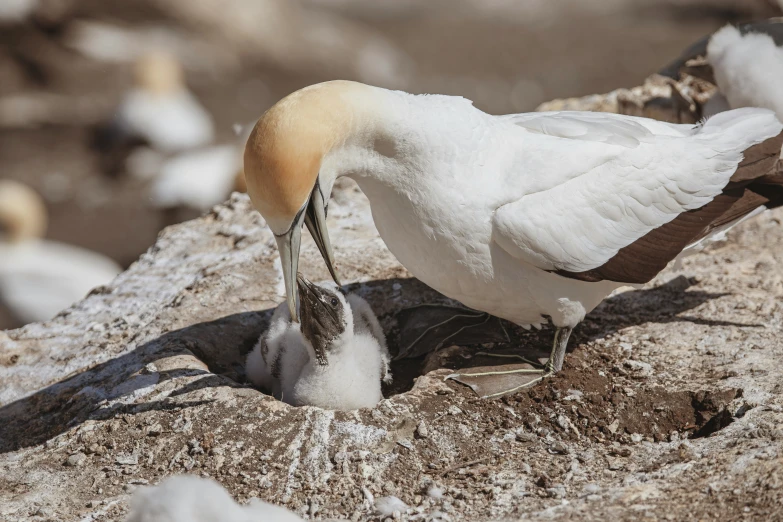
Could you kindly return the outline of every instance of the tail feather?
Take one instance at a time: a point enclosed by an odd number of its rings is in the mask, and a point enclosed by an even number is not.
[[[780,134],[783,129],[783,125],[777,118],[774,112],[764,108],[741,108],[720,113],[709,118],[696,130],[698,137],[704,139],[709,139],[712,143],[721,145],[720,149],[744,151],[755,145],[763,142]]]

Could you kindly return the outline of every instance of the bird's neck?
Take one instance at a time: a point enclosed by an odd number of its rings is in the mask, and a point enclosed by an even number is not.
[[[322,183],[332,181],[339,177],[348,176],[358,181],[363,178],[382,180],[389,178],[399,166],[402,152],[410,124],[408,117],[409,109],[409,101],[412,95],[403,92],[365,86],[351,101],[349,111],[349,131],[344,134],[344,139],[337,143],[323,159],[320,172]]]

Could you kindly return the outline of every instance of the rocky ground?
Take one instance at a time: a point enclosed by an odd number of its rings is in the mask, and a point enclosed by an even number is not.
[[[723,241],[685,260],[682,272],[667,270],[648,286],[609,298],[576,330],[564,372],[533,388],[496,400],[479,400],[471,389],[443,378],[455,367],[483,364],[477,350],[516,351],[536,358],[547,352],[551,331],[527,332],[506,324],[512,342],[493,346],[450,348],[441,368],[412,380],[425,363],[420,359],[395,366],[398,382],[375,409],[344,413],[288,406],[244,384],[242,359],[262,332],[282,289],[273,238],[242,194],[204,217],[166,229],[152,248],[116,280],[50,321],[0,334],[0,520],[123,520],[132,490],[179,472],[214,477],[240,502],[256,496],[285,506],[307,518],[378,519],[373,500],[394,494],[408,505],[402,519],[487,520],[543,518],[558,520],[783,520],[783,368],[775,362],[782,356],[783,302],[783,211],[773,211],[740,225]],[[352,184],[340,185],[329,218],[341,275],[376,308],[395,350],[399,311],[422,302],[447,302],[406,274],[385,249],[370,220],[366,201]],[[328,277],[308,235],[301,270],[316,279]]]

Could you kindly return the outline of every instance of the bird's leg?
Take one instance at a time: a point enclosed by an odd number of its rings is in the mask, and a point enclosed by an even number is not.
[[[497,367],[481,367],[479,371],[470,371],[448,375],[445,379],[453,379],[472,388],[481,398],[496,398],[537,384],[562,369],[567,345],[572,329],[567,327],[556,327],[552,349],[549,359],[543,367],[518,355],[479,352],[475,355],[521,360],[529,367],[508,369],[508,365]],[[529,366],[539,366],[533,369]]]
[[[567,327],[556,327],[552,349],[550,356],[545,366],[545,371],[546,375],[555,373],[561,370],[563,365],[567,344],[573,328]]]

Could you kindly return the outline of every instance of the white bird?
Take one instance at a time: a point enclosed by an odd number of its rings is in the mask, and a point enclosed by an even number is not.
[[[299,275],[298,279],[302,324],[292,322],[287,304],[280,305],[273,314],[269,329],[248,355],[246,367],[247,378],[257,386],[271,390],[275,396],[292,405],[311,405],[327,409],[348,410],[374,406],[382,399],[381,381],[390,382],[389,363],[390,359],[382,329],[368,303],[357,295],[343,296],[339,289],[314,285]]]
[[[238,505],[220,484],[213,480],[192,475],[179,475],[164,479],[159,485],[141,487],[134,493],[130,503],[130,512],[125,522],[301,522],[301,518],[285,508],[253,498],[248,505]]]
[[[560,370],[571,330],[616,287],[649,281],[685,248],[717,227],[734,221],[779,196],[780,180],[762,178],[777,160],[783,126],[768,109],[740,109],[720,114],[699,125],[676,125],[643,118],[604,113],[560,112],[493,116],[480,111],[464,98],[433,95],[420,96],[337,80],[312,86],[291,94],[269,109],[258,121],[245,147],[245,172],[250,198],[277,238],[291,315],[296,318],[296,281],[302,222],[307,222],[326,263],[334,271],[331,249],[325,223],[326,204],[337,176],[352,177],[369,199],[376,227],[391,252],[413,275],[443,294],[470,306],[527,327],[552,321],[557,331],[545,373]]]
[[[104,139],[108,146],[117,141],[128,137],[137,138],[147,142],[155,149],[165,152],[174,152],[201,146],[211,142],[214,138],[213,119],[186,87],[181,67],[174,57],[163,52],[151,52],[142,56],[136,64],[134,88],[127,92]]]
[[[94,252],[62,243],[41,239],[46,227],[46,210],[40,196],[27,186],[10,180],[0,180],[0,298],[8,307],[17,319],[26,323],[47,320],[83,297],[93,288],[108,283],[122,270],[114,261]]]

